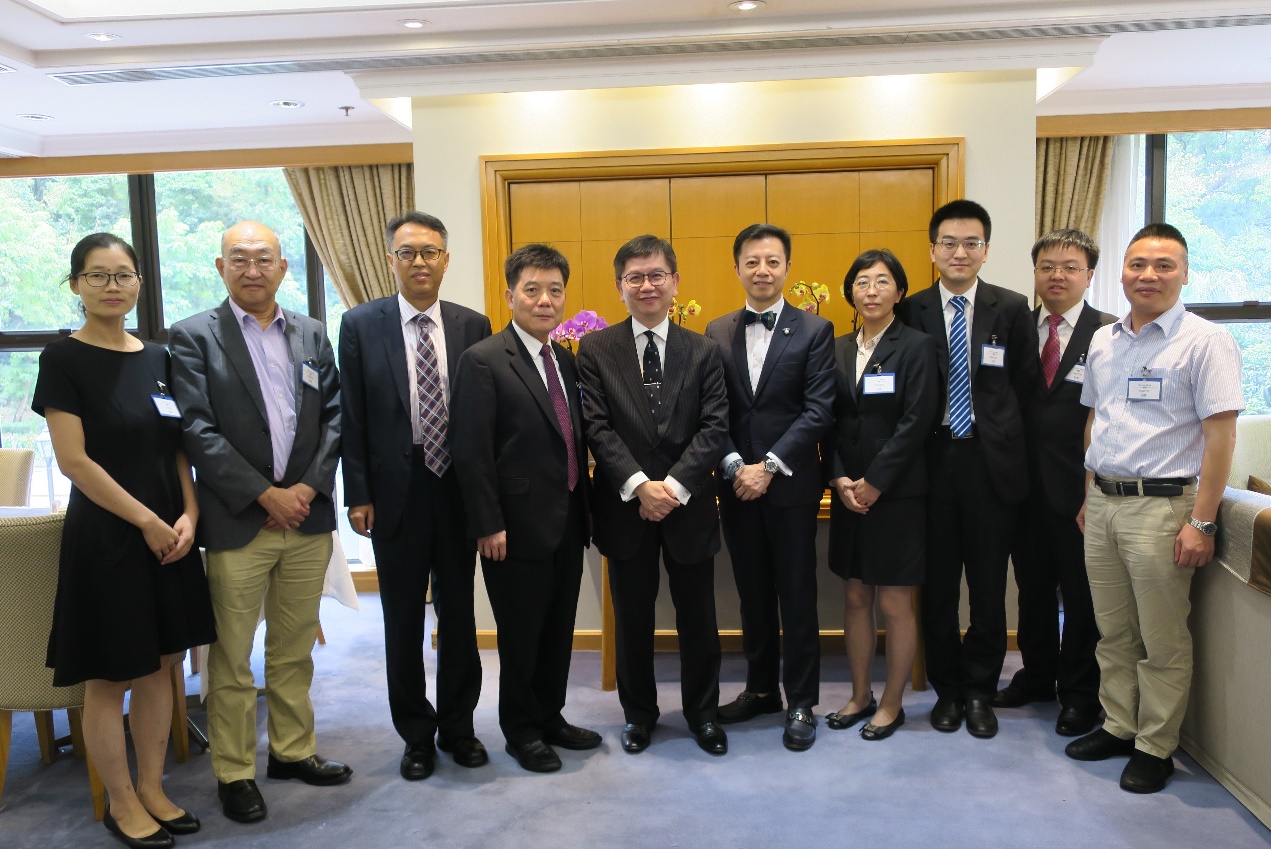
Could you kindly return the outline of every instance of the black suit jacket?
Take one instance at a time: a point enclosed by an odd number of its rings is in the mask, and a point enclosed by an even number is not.
[[[364,303],[343,314],[339,344],[339,361],[343,383],[341,399],[343,428],[342,456],[346,507],[371,503],[375,512],[375,532],[388,536],[399,526],[410,482],[414,411],[410,403],[410,383],[415,376],[408,373],[398,298],[396,294]],[[491,335],[490,319],[466,307],[440,301],[441,322],[445,333],[448,379],[453,391],[457,362],[466,348]],[[452,436],[456,427],[452,404],[449,428]]]
[[[1086,304],[1080,314],[1059,365],[1054,383],[1047,388],[1039,366],[1034,395],[1025,413],[1030,470],[1034,488],[1040,492],[1056,513],[1075,517],[1085,497],[1084,432],[1089,410],[1080,403],[1082,384],[1066,380],[1075,364],[1083,362],[1095,331],[1118,320]],[[1034,326],[1039,319],[1039,308],[1033,312]]]
[[[470,347],[459,359],[452,392],[451,450],[473,537],[480,538],[506,530],[508,560],[539,560],[551,557],[563,540],[569,510],[568,469],[565,437],[546,388],[531,354],[509,324],[503,331]],[[588,542],[590,486],[587,475],[586,452],[574,355],[563,346],[552,343],[570,410],[574,447],[579,467],[578,493],[581,497],[584,543]]]
[[[632,318],[621,323],[587,335],[579,343],[578,365],[583,385],[583,407],[589,443],[595,459],[595,540],[603,555],[618,559],[631,559],[635,554],[645,533],[652,532],[652,524],[638,516],[639,499],[623,502],[618,490],[633,474],[642,471],[653,481],[672,476],[691,493],[688,503],[675,509],[660,523],[664,544],[677,562],[698,562],[716,554],[720,546],[717,510],[711,473],[722,458],[727,435],[727,406],[723,370],[717,346],[704,337],[671,323],[668,333],[663,366],[662,407],[656,421],[648,406],[636,351]]]
[[[924,495],[929,491],[924,448],[940,410],[936,346],[932,338],[895,320],[883,335],[865,367],[866,373],[894,373],[896,392],[888,394],[864,394],[856,366],[858,349],[856,333],[837,338],[835,348],[837,393],[834,407],[835,423],[824,453],[830,460],[830,478],[848,476],[854,479],[863,478],[882,492],[882,498],[902,498]]]
[[[775,474],[764,498],[776,507],[818,502],[825,491],[818,446],[831,427],[835,385],[833,357],[833,326],[827,319],[802,311],[785,301],[755,391],[751,389],[742,309],[711,321],[705,334],[719,345],[723,356],[729,404],[729,440],[724,454],[737,452],[747,464],[761,462],[770,451],[792,470],[792,475]],[[720,477],[720,497],[733,498],[732,486]]]
[[[986,283],[981,278],[976,289],[969,360],[973,409],[977,434],[994,488],[1000,498],[1007,503],[1018,503],[1026,497],[1026,456],[1023,413],[1034,393],[1039,371],[1036,329],[1028,299],[1021,294]],[[947,401],[949,373],[949,349],[938,283],[906,298],[898,312],[907,324],[930,335],[936,340],[940,380],[939,424]],[[981,366],[982,346],[993,341],[1006,348],[1005,367]]]

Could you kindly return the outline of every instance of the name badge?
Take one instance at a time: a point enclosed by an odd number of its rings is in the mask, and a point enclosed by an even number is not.
[[[989,344],[982,345],[981,365],[1001,368],[1005,367],[1006,350],[1004,346]]]
[[[307,386],[315,390],[320,388],[318,369],[311,362],[307,361],[302,363],[302,382]]]
[[[862,392],[866,395],[895,394],[895,373],[876,373],[874,374],[866,374],[863,378]]]
[[[1162,378],[1129,378],[1128,383],[1128,400],[1135,401],[1159,401],[1162,397]]]
[[[1084,384],[1086,365],[1079,363],[1074,365],[1064,380],[1077,384]]]
[[[152,394],[151,398],[160,416],[168,418],[180,418],[180,413],[177,405],[174,399],[170,396],[158,394]]]

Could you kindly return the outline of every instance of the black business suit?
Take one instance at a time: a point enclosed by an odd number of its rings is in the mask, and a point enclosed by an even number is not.
[[[517,747],[537,740],[567,725],[561,714],[565,701],[584,548],[590,539],[589,486],[574,355],[562,346],[552,343],[558,373],[569,408],[573,445],[579,471],[574,491],[569,490],[566,438],[535,360],[541,349],[530,352],[509,323],[503,331],[471,347],[460,358],[452,389],[453,417],[460,425],[451,432],[452,450],[472,536],[478,539],[506,530],[506,558],[498,562],[482,557],[483,576],[498,630],[500,669],[499,723],[507,741]]]
[[[716,720],[720,651],[714,599],[713,558],[721,543],[711,474],[724,453],[726,434],[726,401],[722,366],[716,346],[699,334],[669,323],[662,369],[661,406],[655,416],[646,397],[634,333],[645,329],[628,320],[582,338],[578,358],[589,444],[595,458],[595,542],[609,561],[610,586],[615,612],[619,696],[628,722],[651,726],[659,716],[653,665],[654,607],[659,585],[659,553],[664,561],[675,609],[680,652],[683,711],[692,728]],[[657,523],[639,517],[639,498],[622,501],[619,488],[639,471],[655,482],[672,477],[690,493],[690,499]]]
[[[788,709],[811,709],[819,700],[820,649],[817,610],[815,537],[818,507],[825,488],[818,445],[831,427],[835,389],[832,323],[783,302],[757,384],[752,390],[748,365],[744,308],[710,322],[705,333],[719,345],[723,356],[729,408],[729,439],[724,456],[736,452],[746,464],[762,463],[769,451],[794,472],[789,476],[776,472],[765,494],[754,501],[740,501],[733,492],[732,483],[718,476],[721,521],[741,604],[743,643],[748,663],[746,689],[757,694],[777,691],[781,662]]]
[[[343,315],[339,346],[340,367],[344,382],[341,400],[345,426],[342,452],[346,507],[372,503],[374,510],[372,537],[384,617],[386,666],[390,712],[396,730],[408,744],[431,743],[435,732],[451,738],[473,737],[473,713],[481,689],[481,667],[476,643],[474,613],[475,540],[468,536],[454,464],[439,479],[424,463],[422,452],[413,446],[412,422],[419,412],[411,409],[409,385],[416,377],[408,371],[399,300],[397,294],[357,306]],[[438,304],[446,343],[447,368],[452,379],[461,352],[491,334],[489,319],[467,308],[443,301]],[[427,699],[423,649],[428,581],[434,575],[434,601],[438,614],[437,709]],[[450,434],[458,424],[450,415]]]
[[[1084,557],[1084,537],[1074,520],[1085,498],[1084,435],[1089,409],[1080,403],[1082,383],[1068,380],[1075,366],[1083,363],[1095,330],[1118,319],[1085,304],[1063,351],[1053,384],[1048,388],[1039,366],[1035,392],[1025,414],[1030,481],[1027,515],[1013,551],[1014,572],[1019,594],[1018,642],[1024,664],[1011,682],[1028,693],[1049,694],[1057,682],[1061,705],[1088,711],[1098,710],[1099,669],[1094,655],[1098,639]],[[1058,618],[1057,587],[1064,599],[1063,635],[1061,648]],[[1034,323],[1040,320],[1041,310],[1034,311]]]
[[[866,516],[848,510],[836,495],[831,502],[829,559],[831,570],[845,579],[858,570],[863,580],[870,585],[899,586],[920,584],[925,566],[925,497],[928,491],[925,445],[939,411],[938,371],[935,341],[895,319],[883,333],[865,366],[864,374],[894,374],[894,392],[867,395],[856,369],[858,350],[856,333],[835,340],[836,380],[835,423],[822,454],[829,460],[829,480],[846,476],[856,480],[863,478],[882,493]],[[896,563],[898,551],[912,552],[906,563]],[[853,560],[860,561],[853,571]]]
[[[1023,413],[1034,391],[1038,372],[1037,337],[1028,300],[1023,295],[979,281],[975,292],[968,358],[975,434],[970,439],[953,439],[940,414],[928,446],[930,493],[928,499],[928,562],[923,594],[922,619],[928,676],[939,697],[960,702],[967,699],[991,700],[996,691],[1006,649],[1005,601],[1007,565],[1019,510],[1028,490]],[[898,312],[909,325],[936,339],[942,410],[947,406],[950,356],[939,283],[907,297]],[[960,633],[959,600],[964,566],[970,607],[970,622],[964,640]],[[1005,365],[1000,367],[981,364],[985,344],[1005,347]]]

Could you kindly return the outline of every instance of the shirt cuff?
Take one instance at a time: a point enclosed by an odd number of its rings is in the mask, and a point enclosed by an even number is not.
[[[719,467],[721,472],[726,472],[730,464],[736,460],[742,460],[741,455],[737,452],[731,452],[724,457]]]
[[[686,489],[673,477],[668,475],[663,481],[672,489],[681,505],[686,505],[691,497],[691,493]]]
[[[766,456],[771,459],[777,464],[778,468],[783,475],[789,477],[793,474],[791,469],[779,458],[771,452],[768,452]]]
[[[649,480],[648,476],[641,471],[632,475],[619,489],[619,494],[622,501],[627,502],[635,498],[635,489],[641,484]]]

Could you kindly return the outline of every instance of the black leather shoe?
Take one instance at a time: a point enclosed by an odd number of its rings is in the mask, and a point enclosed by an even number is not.
[[[543,736],[543,741],[551,746],[578,751],[593,749],[601,745],[602,739],[601,735],[594,731],[567,724],[560,728],[545,732]]]
[[[648,725],[636,723],[627,723],[621,735],[622,748],[627,752],[633,754],[643,752],[651,744],[651,731]]]
[[[1062,736],[1075,737],[1087,734],[1093,730],[1099,721],[1099,708],[1087,709],[1072,707],[1062,707],[1056,723],[1056,733]]]
[[[560,769],[562,764],[555,751],[542,740],[535,740],[527,743],[515,745],[510,742],[506,744],[505,751],[514,757],[522,768],[528,771],[542,773],[554,772]]]
[[[998,732],[998,722],[989,700],[985,699],[971,699],[966,702],[965,715],[967,730],[972,736],[985,739],[994,737]]]
[[[1056,697],[1053,687],[1047,691],[1039,691],[1028,689],[1014,683],[1012,683],[997,692],[991,701],[992,708],[1017,708],[1035,702],[1047,702],[1054,701]]]
[[[930,716],[930,722],[933,728],[939,731],[949,733],[958,731],[961,727],[964,713],[963,703],[957,699],[941,697],[937,699]]]
[[[727,736],[723,728],[717,722],[709,721],[690,729],[695,736],[698,746],[704,751],[713,755],[725,755],[728,750]]]
[[[437,748],[443,752],[450,753],[456,764],[468,768],[476,768],[487,764],[489,759],[487,750],[481,741],[473,736],[454,738],[449,738],[439,735],[437,739]]]
[[[179,817],[168,820],[164,820],[150,814],[163,828],[173,835],[187,835],[196,833],[201,829],[201,824],[197,816],[185,810]]]
[[[434,746],[429,743],[419,743],[415,744],[407,744],[400,761],[399,768],[400,774],[405,780],[414,781],[427,779],[434,772],[436,755]]]
[[[248,823],[265,819],[267,812],[267,807],[253,779],[243,779],[224,783],[218,782],[218,796],[221,801],[224,815],[232,820],[242,823]]]
[[[816,736],[816,718],[810,710],[799,708],[788,711],[782,744],[788,749],[794,751],[803,751],[808,749],[814,744]]]
[[[879,726],[871,722],[866,724],[860,732],[862,739],[870,741],[880,741],[892,736],[898,728],[907,721],[903,707],[892,722],[886,725]]]
[[[267,777],[274,779],[298,779],[310,785],[323,786],[340,784],[350,780],[353,770],[346,764],[336,761],[328,760],[315,754],[295,762],[284,762],[277,759],[271,753],[268,758]]]
[[[783,705],[779,694],[775,691],[764,696],[759,696],[745,689],[736,699],[718,708],[718,721],[725,724],[743,722],[760,715],[778,713],[782,711]]]
[[[834,730],[838,730],[850,728],[862,720],[875,714],[877,710],[877,702],[872,693],[867,706],[858,712],[844,714],[836,712],[825,715],[827,727]]]
[[[1135,749],[1120,778],[1120,787],[1126,791],[1144,794],[1156,793],[1163,789],[1174,772],[1173,758],[1160,758]]]
[[[174,846],[175,842],[171,834],[161,826],[154,832],[149,835],[138,838],[130,837],[121,830],[108,810],[103,816],[103,824],[109,832],[126,845],[135,849],[167,849]]]
[[[1077,739],[1067,745],[1065,751],[1068,757],[1083,761],[1097,761],[1117,757],[1131,756],[1135,752],[1133,739],[1124,740],[1113,735],[1102,727],[1085,736]]]

